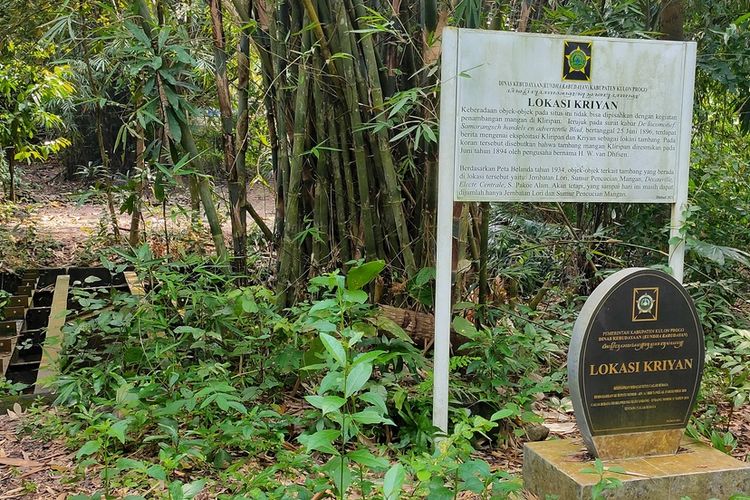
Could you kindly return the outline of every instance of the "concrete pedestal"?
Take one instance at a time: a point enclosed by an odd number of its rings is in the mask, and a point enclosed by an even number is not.
[[[606,498],[629,500],[679,500],[688,496],[691,500],[726,499],[735,494],[750,494],[750,464],[739,461],[704,444],[691,440],[684,440],[678,454],[603,461],[605,466],[618,466],[625,470],[626,474],[606,473],[606,477],[613,477],[622,481],[622,485],[605,493]],[[593,468],[593,460],[583,458],[585,449],[582,443],[569,440],[553,440],[548,441],[527,443],[524,448],[523,476],[525,488],[543,500],[547,498],[556,498],[560,500],[587,500],[591,498],[591,487],[599,481],[599,475],[581,472]]]

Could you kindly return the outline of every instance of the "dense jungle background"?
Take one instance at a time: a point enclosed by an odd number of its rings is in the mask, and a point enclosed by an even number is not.
[[[527,32],[697,41],[698,55],[687,223],[680,238],[687,247],[685,283],[698,308],[707,341],[703,386],[687,434],[745,461],[750,450],[750,30],[750,2],[738,0],[4,0],[0,8],[0,270],[8,277],[36,267],[101,266],[115,273],[134,269],[146,294],[76,290],[76,312],[67,316],[56,377],[43,382],[55,395],[30,405],[25,384],[0,379],[6,415],[0,421],[0,498],[529,498],[520,476],[522,443],[551,436],[577,438],[566,378],[566,356],[573,323],[585,299],[602,280],[621,268],[639,266],[668,270],[669,206],[644,204],[464,203],[454,209],[455,274],[450,429],[438,444],[432,421],[432,353],[441,33],[446,26]],[[584,456],[581,465],[600,477],[597,495],[619,486],[618,477]],[[0,307],[11,295],[0,291]]]

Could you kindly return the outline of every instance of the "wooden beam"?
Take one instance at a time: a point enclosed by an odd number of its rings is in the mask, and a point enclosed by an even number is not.
[[[34,392],[36,394],[49,391],[47,387],[41,386],[57,374],[58,368],[57,364],[61,347],[62,339],[62,328],[65,323],[67,314],[67,301],[70,279],[70,275],[60,275],[56,279],[43,353]]]
[[[124,276],[131,294],[140,297],[145,296],[145,290],[142,283],[138,278],[137,274],[132,271],[125,271],[123,274]]]

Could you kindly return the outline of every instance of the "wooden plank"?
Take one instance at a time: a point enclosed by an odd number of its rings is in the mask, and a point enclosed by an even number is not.
[[[61,331],[66,320],[68,291],[70,283],[70,275],[59,275],[56,280],[55,286],[47,329],[47,334],[34,393],[49,392],[43,384],[57,374],[58,367],[57,365],[63,336]]]
[[[26,312],[26,308],[22,306],[6,306],[4,309],[4,318],[10,320],[23,320]]]
[[[6,354],[11,355],[15,346],[15,342],[16,338],[14,337],[4,338],[0,339],[0,355],[4,355]]]
[[[8,300],[8,305],[12,306],[16,306],[29,307],[31,302],[30,296],[21,294],[12,296]]]
[[[4,339],[0,340],[0,342],[9,342],[10,346],[8,350],[0,355],[0,373],[4,377],[7,370],[15,348],[17,341],[18,337],[11,337]]]
[[[6,321],[0,321],[0,336],[17,336],[21,330],[23,325],[23,321],[13,320]]]
[[[131,294],[135,296],[145,296],[146,293],[144,288],[136,273],[132,271],[125,271],[123,274],[124,276]]]

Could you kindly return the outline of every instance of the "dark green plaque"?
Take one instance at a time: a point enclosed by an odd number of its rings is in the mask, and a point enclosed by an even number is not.
[[[680,283],[666,273],[647,269],[627,269],[614,274],[602,283],[587,300],[575,325],[568,361],[569,382],[577,421],[589,449],[595,452],[595,437],[681,429],[687,425],[700,383],[704,357],[703,333],[692,300]]]

